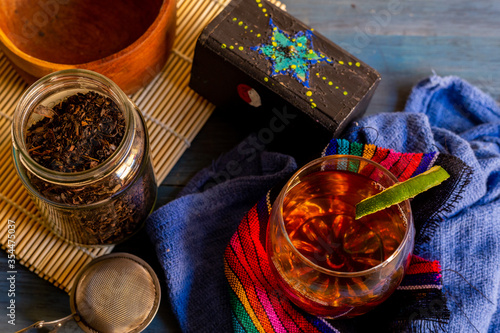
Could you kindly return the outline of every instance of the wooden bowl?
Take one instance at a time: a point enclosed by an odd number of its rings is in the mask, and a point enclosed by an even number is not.
[[[108,77],[120,86],[126,93],[131,94],[150,82],[164,65],[174,42],[176,21],[176,0],[122,0],[118,1],[98,0],[9,0],[0,2],[0,47],[24,79],[29,83],[54,71],[71,68],[81,68],[96,71]]]

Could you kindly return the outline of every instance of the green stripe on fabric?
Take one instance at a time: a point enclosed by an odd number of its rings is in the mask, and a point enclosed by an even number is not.
[[[363,152],[363,145],[359,143],[355,142],[351,142],[350,145],[350,155],[358,156],[362,156]],[[353,161],[349,161],[347,168],[348,171],[355,173],[357,173],[359,168],[360,163],[356,160],[351,160]]]
[[[358,156],[362,156],[363,154],[363,144],[356,142],[351,142],[350,153],[352,155]]]
[[[259,332],[255,325],[237,296],[231,288],[229,288],[230,298],[230,302],[232,306],[233,313],[236,318],[232,318],[238,321],[237,325],[232,326],[236,329],[238,326],[244,329],[244,332],[251,333],[259,333]]]

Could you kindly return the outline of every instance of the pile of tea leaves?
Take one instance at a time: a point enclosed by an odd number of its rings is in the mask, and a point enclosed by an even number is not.
[[[45,167],[59,172],[78,172],[94,168],[103,162],[112,155],[119,145],[124,135],[125,129],[125,121],[122,112],[113,100],[95,92],[91,91],[84,94],[80,93],[69,96],[51,109],[41,105],[37,106],[33,112],[44,117],[27,129],[26,144],[30,155],[36,162]]]

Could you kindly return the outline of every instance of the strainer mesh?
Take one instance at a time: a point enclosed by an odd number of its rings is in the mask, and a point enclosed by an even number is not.
[[[107,333],[140,332],[145,325],[152,312],[156,312],[159,299],[157,287],[149,271],[138,262],[130,258],[115,257],[107,260],[100,261],[88,268],[76,286],[73,305],[82,323],[92,332]]]

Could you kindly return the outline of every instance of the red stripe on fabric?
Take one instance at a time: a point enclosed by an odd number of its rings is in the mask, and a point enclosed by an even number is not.
[[[374,154],[371,159],[373,161],[379,163],[386,157],[389,152],[389,149],[382,148],[378,147],[377,146]],[[358,172],[363,175],[371,178],[373,171],[374,173],[375,167],[372,165],[368,164],[363,167],[364,168]],[[378,179],[372,179],[376,181]]]
[[[396,152],[391,149],[384,160],[381,161],[380,164],[387,169],[390,170],[393,165],[399,160],[402,154],[403,153]]]
[[[435,273],[441,273],[441,267],[439,261],[435,260],[436,261],[429,261],[417,256],[413,255],[411,261],[410,265],[406,273],[407,274],[412,274]]]
[[[408,165],[404,171],[398,178],[401,182],[406,180],[410,178],[418,167],[421,161],[424,154],[422,153],[415,153],[417,154],[413,154],[412,158]]]
[[[247,223],[242,223],[237,231],[240,235],[242,242],[242,251],[249,263],[250,268],[254,270],[253,274],[258,278],[259,283],[264,284],[269,284],[260,268],[262,265],[262,257],[267,256],[262,248],[260,250],[255,247],[255,241],[254,239],[259,237],[259,231],[258,216],[255,205],[247,214]]]
[[[411,264],[408,270],[407,274],[413,274],[434,273],[441,273],[441,268],[439,262],[433,262],[431,263],[420,263],[412,265]]]
[[[399,177],[403,172],[409,164],[413,156],[413,153],[406,153],[402,154],[398,162],[393,165],[390,170],[399,180]]]
[[[390,151],[390,149],[383,148],[377,147],[376,151],[373,157],[372,158],[373,161],[379,163],[386,158]]]

